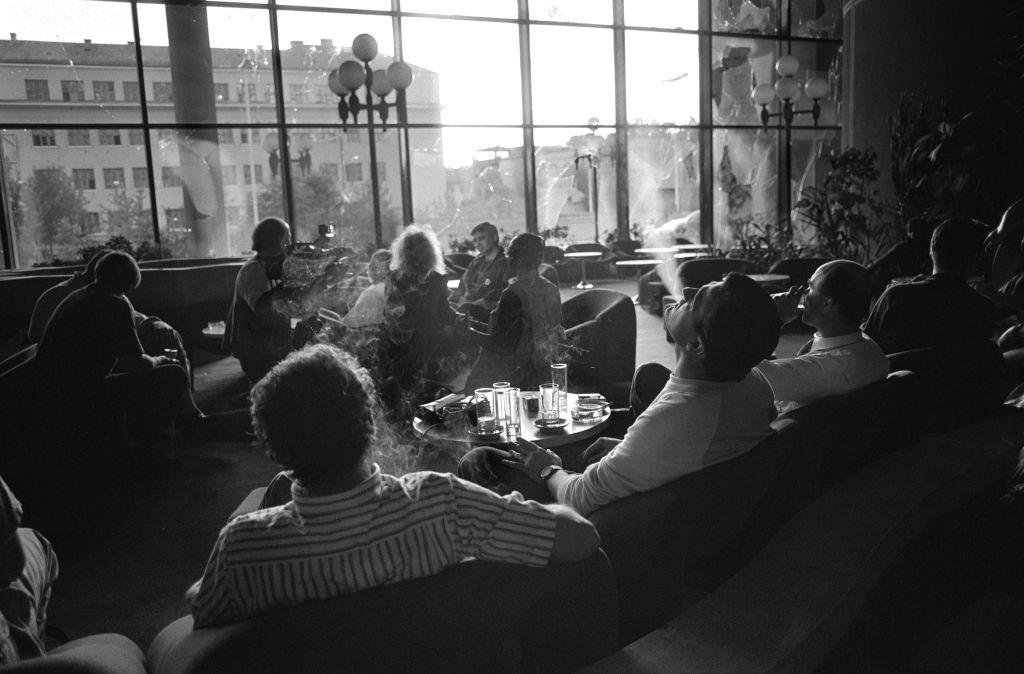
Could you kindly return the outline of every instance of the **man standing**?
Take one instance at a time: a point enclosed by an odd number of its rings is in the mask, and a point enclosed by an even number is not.
[[[994,312],[992,303],[966,283],[965,278],[972,262],[981,251],[985,232],[979,223],[967,218],[950,218],[939,224],[931,239],[932,274],[921,281],[892,285],[879,298],[868,317],[864,332],[877,342],[886,353],[943,345],[991,339],[994,327]]]
[[[458,288],[451,293],[448,301],[461,313],[465,313],[475,320],[486,321],[489,313],[497,304],[502,293],[506,286],[509,272],[507,259],[499,244],[499,234],[497,228],[489,222],[481,222],[473,228],[472,235],[478,254],[469,265]]]
[[[518,494],[502,497],[447,473],[415,472],[399,477],[388,475],[369,459],[375,431],[365,376],[346,353],[322,343],[291,354],[254,387],[252,411],[255,434],[285,470],[267,490],[268,497],[286,492],[279,505],[265,499],[264,508],[235,518],[221,531],[202,578],[186,592],[197,628],[240,621],[259,613],[434,574],[469,557],[539,567],[551,561],[576,561],[588,558],[597,548],[600,539],[592,525],[569,508],[526,501]],[[290,483],[290,489],[280,490],[281,480]]]
[[[601,438],[586,451],[590,457],[602,457],[579,474],[562,470],[559,456],[521,439],[513,452],[481,447],[468,453],[460,463],[459,474],[477,480],[515,484],[514,471],[524,474],[536,485],[525,485],[528,492],[539,498],[549,495],[585,515],[605,504],[639,492],[651,490],[685,475],[746,453],[771,433],[770,423],[776,417],[771,391],[762,378],[751,374],[751,368],[774,351],[780,332],[779,315],[769,295],[748,277],[731,272],[723,282],[710,283],[698,290],[686,289],[683,301],[668,310],[665,325],[677,343],[677,364],[660,393],[631,426],[623,439]],[[498,480],[482,480],[491,474]]]
[[[861,332],[860,325],[869,310],[872,278],[870,272],[858,263],[846,260],[835,260],[822,265],[812,275],[806,290],[795,287],[775,297],[783,325],[796,317],[801,298],[803,302],[802,321],[817,330],[813,340],[801,350],[801,354],[793,358],[763,361],[753,371],[769,384],[782,410],[792,408],[826,396],[849,392],[885,378],[889,371],[889,362],[879,346]]]

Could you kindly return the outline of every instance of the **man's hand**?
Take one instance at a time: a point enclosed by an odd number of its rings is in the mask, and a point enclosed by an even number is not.
[[[583,453],[582,458],[584,465],[595,463],[605,456],[621,443],[621,439],[609,437],[600,437],[589,446]]]
[[[507,466],[513,467],[522,472],[536,482],[543,483],[539,472],[544,468],[551,465],[562,466],[561,460],[558,455],[527,440],[520,438],[516,443],[516,448],[508,450],[509,459],[502,458],[502,463]]]
[[[791,286],[788,291],[781,293],[776,293],[771,296],[776,305],[782,325],[784,325],[792,321],[798,316],[799,310],[798,306],[807,289],[807,286]]]

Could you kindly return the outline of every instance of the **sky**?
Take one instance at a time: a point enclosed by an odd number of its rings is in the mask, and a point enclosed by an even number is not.
[[[522,124],[518,26],[514,24],[407,17],[403,20],[404,60],[438,73],[443,124]],[[614,121],[614,90],[612,31],[592,27],[532,26],[531,33],[534,123],[584,126],[591,117],[611,126]],[[697,42],[695,36],[627,31],[627,70],[629,117],[646,121],[686,123],[697,116]],[[19,39],[123,44],[133,40],[130,4],[89,0],[4,0],[0,21],[0,35],[17,32]],[[328,37],[338,46],[348,46],[357,33],[368,32],[377,38],[381,54],[394,54],[389,16],[330,14],[284,10],[279,12],[280,45],[300,40],[313,45]],[[211,46],[227,48],[271,47],[268,11],[255,2],[252,9],[209,7],[208,12]],[[506,144],[521,145],[521,135],[516,129],[444,132],[444,161],[447,166],[466,166],[480,147]],[[611,21],[610,0],[546,0],[531,3],[531,15],[548,20],[567,19],[603,23]],[[405,11],[458,13],[514,18],[514,0],[402,0]],[[696,0],[668,3],[657,0],[628,0],[626,22],[647,23],[670,21],[691,27]],[[166,24],[163,5],[139,4],[141,42],[145,45],[167,45]],[[369,9],[388,9],[388,0],[350,0],[345,6]],[[294,3],[337,6],[339,0],[279,0],[278,7]],[[565,139],[580,132],[574,128],[563,133]]]

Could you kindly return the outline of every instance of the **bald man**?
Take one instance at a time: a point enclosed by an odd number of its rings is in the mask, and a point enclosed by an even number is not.
[[[796,318],[801,298],[803,302],[802,321],[816,330],[813,340],[794,358],[762,361],[754,370],[768,383],[781,410],[785,411],[826,396],[849,392],[885,378],[889,371],[889,362],[879,345],[862,333],[860,327],[870,308],[872,276],[870,272],[858,263],[846,260],[836,260],[822,265],[812,275],[806,288],[794,288],[775,297],[781,320],[784,324]]]

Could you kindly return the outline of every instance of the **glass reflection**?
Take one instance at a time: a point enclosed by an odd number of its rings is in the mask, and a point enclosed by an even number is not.
[[[584,124],[592,117],[609,121],[614,120],[614,81],[613,37],[611,31],[604,29],[555,26],[534,26],[531,30],[531,60],[535,66],[532,72],[534,121],[538,124]],[[540,64],[555,64],[559,67],[538,67]]]
[[[792,35],[796,36],[816,38],[831,38],[836,39],[842,37],[842,0],[788,0],[790,7],[789,11],[791,20],[790,31]]]
[[[759,0],[755,2],[751,0],[710,0],[712,11],[712,30],[727,32],[750,33],[760,33],[764,34],[777,32],[777,23],[779,19],[779,0]]]
[[[535,133],[535,165],[537,185],[537,211],[538,227],[540,235],[556,243],[602,241],[616,232],[616,164],[614,160],[615,133],[609,129],[568,128],[548,129],[538,128]]]
[[[778,224],[777,184],[779,156],[778,132],[749,129],[719,129],[714,132],[713,143],[714,178],[715,182],[713,214],[716,247],[727,249],[732,246],[737,236],[757,227]]]
[[[699,117],[699,64],[698,41],[697,36],[666,33],[654,33],[626,30],[626,73],[628,109],[631,123],[657,123],[696,124]]]
[[[530,16],[532,20],[582,23],[611,24],[613,16],[611,0],[560,0],[556,2],[551,0],[530,0],[529,7]]]
[[[712,60],[711,85],[714,122],[718,124],[760,124],[759,109],[750,98],[752,85],[764,82],[774,82],[775,76],[774,65],[777,58],[776,42],[767,40],[736,37],[715,37],[712,42]],[[769,106],[770,113],[778,110],[777,102]]]
[[[700,242],[700,218],[699,137],[696,129],[683,129],[660,127],[630,127],[628,141],[629,187],[630,202],[629,213],[630,228],[637,231],[645,242],[671,241],[677,238],[684,238],[694,243]]]
[[[698,28],[698,0],[676,0],[668,4],[662,0],[630,0],[624,3],[624,17],[626,25],[648,27],[694,29]]]

